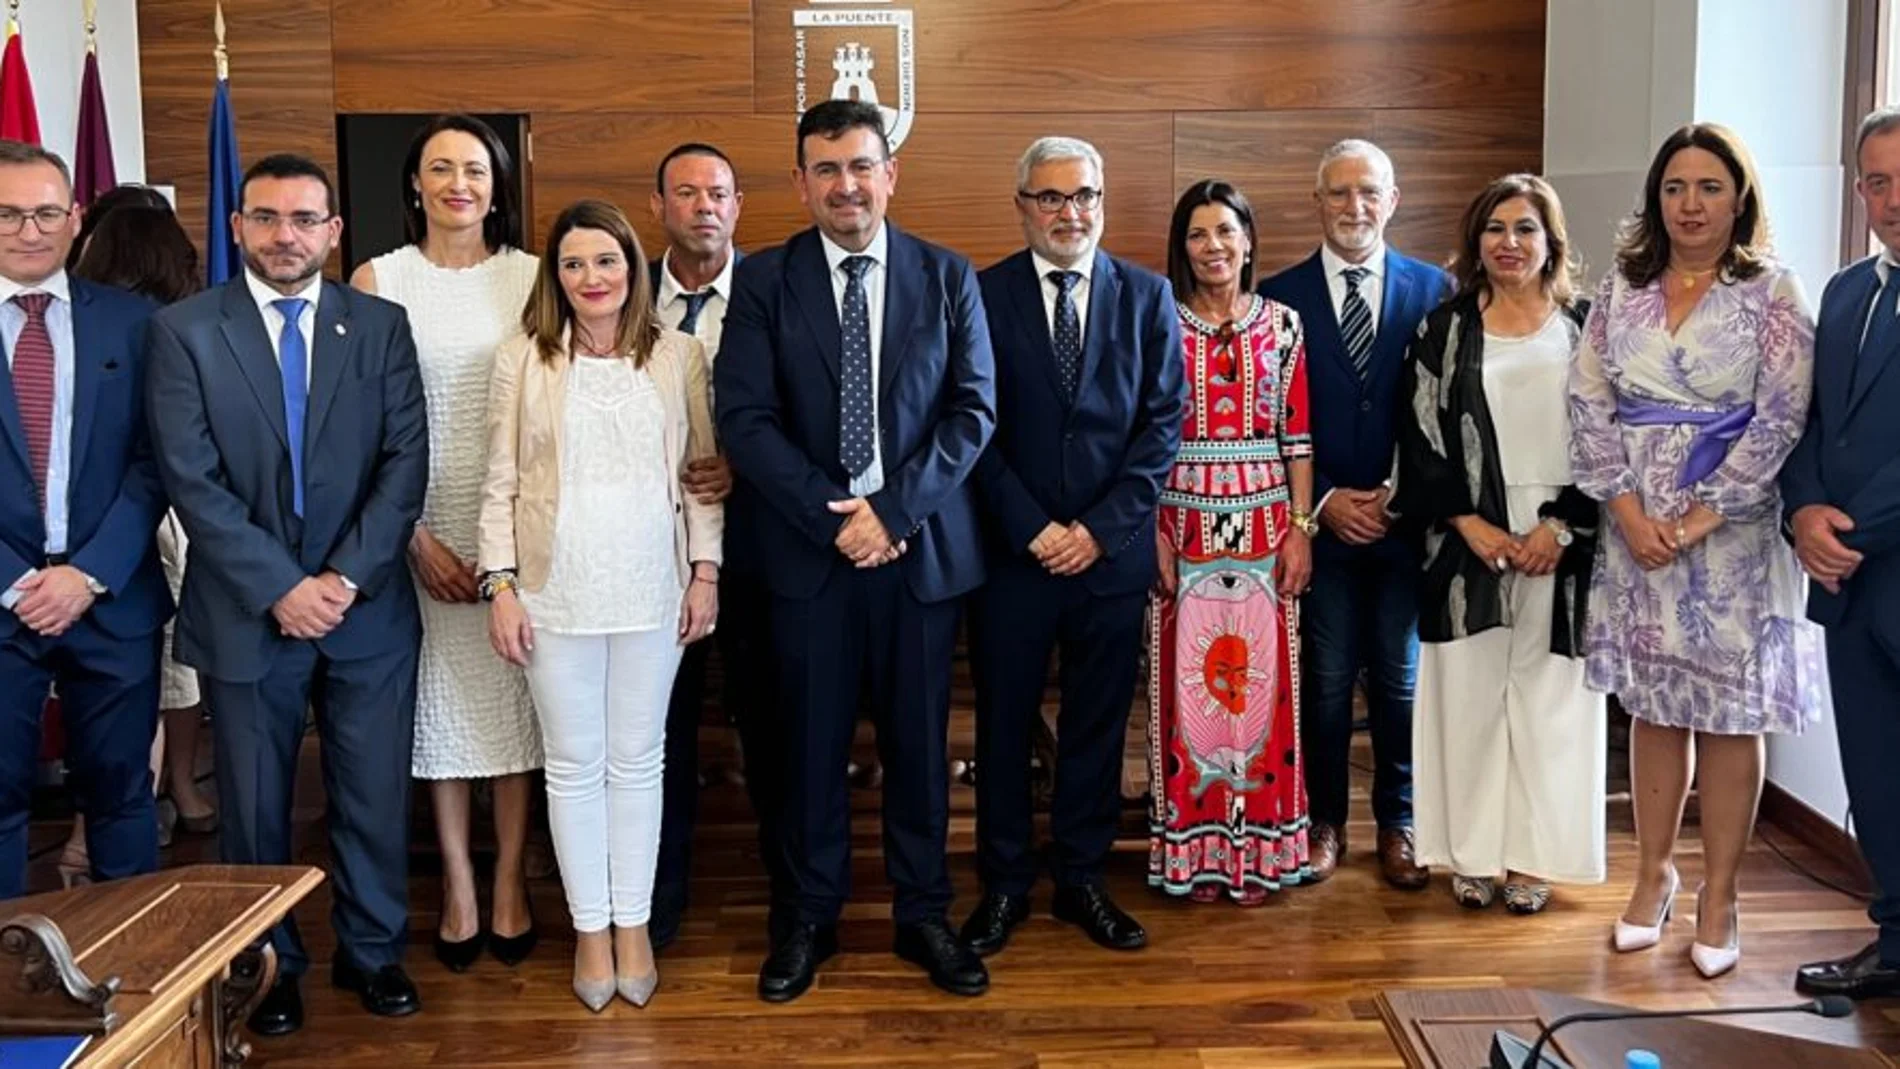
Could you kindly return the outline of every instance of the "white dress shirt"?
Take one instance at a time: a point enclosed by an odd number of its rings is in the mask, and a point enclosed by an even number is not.
[[[729,252],[726,262],[719,274],[703,291],[712,294],[701,309],[693,334],[705,344],[709,363],[716,359],[723,331],[723,322],[732,290],[735,256]],[[663,325],[676,330],[687,313],[687,296],[693,292],[685,289],[672,273],[670,248],[662,257],[659,286],[655,296],[657,313]]]
[[[306,391],[310,382],[315,358],[314,340],[316,313],[322,289],[322,275],[313,276],[302,290],[294,294],[284,294],[272,288],[247,267],[245,277],[248,288],[262,315],[274,358],[281,364],[281,336],[286,318],[273,302],[290,297],[301,298],[307,302],[302,312],[298,326],[305,345],[305,367]]]
[[[23,285],[0,276],[0,341],[4,342],[9,369],[27,321],[26,311],[11,299],[22,293],[42,292],[52,295],[44,317],[54,352],[55,395],[47,460],[44,549],[49,555],[68,552],[68,511],[75,383],[75,348],[69,279],[62,268],[38,284]],[[11,586],[0,594],[0,609],[11,611],[25,595]],[[38,568],[29,568],[15,583],[37,573]]]
[[[848,277],[842,265],[846,258],[853,255],[868,256],[873,263],[861,276],[867,303],[871,366],[871,406],[873,459],[866,471],[851,482],[849,490],[855,497],[866,497],[883,489],[884,477],[878,404],[883,317],[888,269],[888,228],[881,224],[879,230],[862,253],[852,254],[820,232],[820,237],[828,265],[836,307],[842,324],[845,291]]]
[[[1078,319],[1079,337],[1086,346],[1088,311],[1095,257],[1092,251],[1072,268],[1062,269],[1032,250],[1032,262],[1038,278],[1048,327],[1053,341],[1056,317],[1056,302],[1060,294],[1060,287],[1048,276],[1053,271],[1070,270],[1081,276],[1071,292]]]
[[[1381,241],[1362,264],[1352,264],[1336,254],[1329,245],[1322,244],[1320,253],[1336,323],[1343,323],[1343,304],[1347,290],[1344,273],[1348,268],[1359,267],[1369,273],[1360,280],[1357,289],[1371,312],[1375,340],[1382,318],[1383,279],[1386,257],[1386,247]]]

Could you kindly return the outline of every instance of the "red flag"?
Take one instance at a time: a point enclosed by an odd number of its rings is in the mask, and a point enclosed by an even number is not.
[[[4,56],[0,56],[0,137],[28,142],[37,145],[42,143],[29,74],[23,50],[23,41],[17,25],[9,20]]]
[[[96,53],[89,50],[86,56],[82,79],[73,173],[75,200],[82,205],[88,205],[100,194],[117,185],[104,96]]]

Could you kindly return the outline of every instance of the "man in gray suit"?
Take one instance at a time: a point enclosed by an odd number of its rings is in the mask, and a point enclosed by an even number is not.
[[[331,978],[380,1016],[400,1016],[420,1008],[415,988],[400,966],[406,935],[406,820],[420,622],[404,549],[421,510],[428,471],[425,404],[410,327],[401,307],[323,279],[319,273],[342,229],[333,186],[322,168],[301,156],[277,155],[261,160],[247,172],[232,225],[244,254],[244,275],[160,312],[151,325],[147,404],[162,480],[192,542],[175,637],[177,658],[199,671],[213,716],[224,859],[229,863],[280,864],[291,862],[293,782],[308,706],[317,707],[334,871],[332,920],[339,942]],[[309,964],[294,925],[287,921],[271,935],[280,961],[279,979],[249,1020],[261,1035],[288,1034],[303,1023],[298,978]]]

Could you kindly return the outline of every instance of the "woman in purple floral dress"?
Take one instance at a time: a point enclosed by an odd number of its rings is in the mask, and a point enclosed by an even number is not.
[[[1706,124],[1681,128],[1664,141],[1648,174],[1642,210],[1625,226],[1615,268],[1602,285],[1574,359],[1572,375],[1573,463],[1578,487],[1606,504],[1616,536],[1602,538],[1585,642],[1587,682],[1594,689],[1615,694],[1632,716],[1631,779],[1640,860],[1636,886],[1613,935],[1616,950],[1633,951],[1657,945],[1680,882],[1672,857],[1691,775],[1697,768],[1705,868],[1690,959],[1706,978],[1728,971],[1740,956],[1736,876],[1752,829],[1763,776],[1763,733],[1798,733],[1827,707],[1820,632],[1803,618],[1804,583],[1796,559],[1780,535],[1777,475],[1803,428],[1810,397],[1813,325],[1796,276],[1767,256],[1767,220],[1752,159],[1732,132]]]

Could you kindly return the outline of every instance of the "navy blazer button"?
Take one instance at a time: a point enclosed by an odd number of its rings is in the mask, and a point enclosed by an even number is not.
[[[1836,444],[1837,448],[1849,448],[1849,440],[1845,437],[1837,439]]]
[[[1372,405],[1369,400],[1361,401],[1360,408],[1361,412],[1370,412],[1372,409]]]

